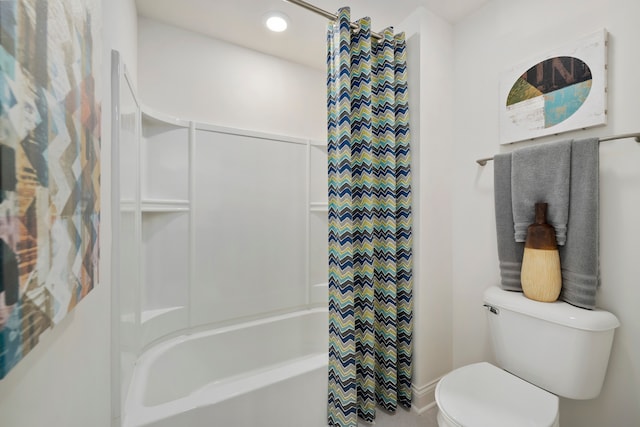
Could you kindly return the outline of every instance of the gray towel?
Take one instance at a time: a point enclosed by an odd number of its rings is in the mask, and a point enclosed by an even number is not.
[[[548,202],[547,222],[554,227],[558,245],[564,245],[566,240],[567,224],[569,218],[571,155],[571,140],[561,142],[540,144],[515,150],[512,154],[512,199],[515,239],[516,242],[525,242],[528,226],[534,222],[535,214],[535,202]]]
[[[510,152],[505,154],[498,154],[494,156],[494,191],[498,254],[501,277],[501,287],[506,290],[517,291],[522,291],[520,276],[524,247],[523,243],[515,242],[513,236],[513,217],[512,202],[511,179],[511,166],[512,156]]]
[[[597,138],[573,141],[571,152],[571,167],[570,206],[566,246],[559,248],[562,271],[562,290],[560,298],[569,303],[587,309],[593,309],[596,305],[596,291],[600,281],[599,268],[599,142]]]

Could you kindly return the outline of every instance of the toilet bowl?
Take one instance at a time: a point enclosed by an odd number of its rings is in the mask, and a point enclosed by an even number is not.
[[[439,427],[559,427],[559,401],[558,397],[486,362],[482,362],[459,368],[449,373],[439,381],[435,393],[437,405],[439,409],[437,418]]]

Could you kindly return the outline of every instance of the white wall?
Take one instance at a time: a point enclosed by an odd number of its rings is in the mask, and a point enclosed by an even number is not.
[[[232,127],[321,140],[326,140],[326,89],[324,72],[290,62],[281,59],[141,17],[138,22],[139,34],[139,95],[144,104],[154,109],[180,118]]]
[[[110,49],[115,48],[120,49],[135,73],[136,43],[136,12],[133,0],[102,0],[103,29],[102,52],[102,101],[101,214],[100,283],[55,329],[43,334],[39,343],[0,383],[0,417],[2,426],[13,427],[57,426],[74,427],[96,426],[101,427],[110,426],[110,252],[111,229],[110,222],[110,152],[111,144],[110,121]]]
[[[396,28],[406,33],[408,50],[408,72],[410,95],[409,101],[412,137],[412,155],[414,227],[414,370],[413,384],[415,392],[414,405],[418,410],[424,409],[434,401],[434,391],[437,380],[451,369],[452,352],[451,239],[451,180],[444,179],[450,172],[452,153],[452,111],[453,29],[450,24],[424,8],[419,8]]]
[[[534,3],[522,0],[494,0],[455,27],[454,120],[454,161],[451,173],[446,175],[453,183],[453,366],[457,367],[474,361],[491,360],[484,313],[481,303],[484,289],[499,282],[495,231],[492,163],[483,168],[476,165],[474,160],[499,152],[498,87],[501,73],[531,57],[603,28],[609,30],[609,124],[605,127],[542,139],[549,142],[564,137],[600,136],[640,131],[640,85],[637,78],[640,61],[637,48],[640,32],[635,17],[640,15],[640,3],[636,0],[540,0]],[[561,401],[561,422],[563,426],[586,427],[640,425],[640,311],[637,307],[640,291],[637,283],[640,272],[638,240],[640,225],[636,218],[640,203],[640,146],[631,139],[601,144],[601,198],[600,219],[602,285],[598,297],[598,305],[618,315],[622,325],[616,333],[608,374],[601,396],[593,401]]]

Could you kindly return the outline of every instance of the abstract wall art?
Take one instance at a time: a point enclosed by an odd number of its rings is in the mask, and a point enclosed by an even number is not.
[[[101,139],[100,116],[100,0],[1,0],[0,5],[0,380],[37,345],[42,334],[60,322],[98,284],[100,207],[100,151]]]
[[[573,130],[606,124],[606,56],[607,34],[604,29],[585,38],[514,67],[501,78],[500,91],[500,143],[505,144]]]

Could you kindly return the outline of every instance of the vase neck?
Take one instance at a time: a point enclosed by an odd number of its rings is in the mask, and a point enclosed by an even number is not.
[[[546,219],[547,208],[548,204],[546,203],[536,203],[535,206],[535,223],[538,224],[544,224],[547,222]]]

